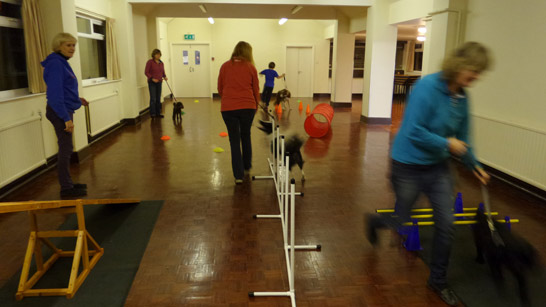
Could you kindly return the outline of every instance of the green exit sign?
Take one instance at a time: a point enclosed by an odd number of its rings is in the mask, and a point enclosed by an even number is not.
[[[195,35],[193,34],[184,34],[184,40],[195,40]]]

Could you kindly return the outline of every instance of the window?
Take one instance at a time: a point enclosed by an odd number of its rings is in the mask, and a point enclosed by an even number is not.
[[[365,41],[361,40],[357,40],[356,39],[355,44],[354,63],[353,78],[363,78],[364,73],[364,69],[365,47]]]
[[[22,0],[1,0],[0,3],[0,92],[0,98],[9,98],[21,95],[28,94],[28,84],[26,64],[26,58],[24,38],[23,23],[21,17],[21,8]]]
[[[106,79],[106,52],[105,29],[105,21],[88,16],[77,14],[78,44],[81,60],[81,64],[83,84],[84,85],[92,84]]]
[[[423,54],[423,45],[422,43],[420,44],[415,44],[414,61],[414,65],[413,70],[416,71],[420,71],[422,70]]]
[[[355,40],[354,59],[353,78],[363,78],[364,72],[364,68],[365,46],[365,40]],[[329,78],[333,77],[332,76],[332,72],[333,50],[333,40],[331,40],[330,43],[329,66]]]

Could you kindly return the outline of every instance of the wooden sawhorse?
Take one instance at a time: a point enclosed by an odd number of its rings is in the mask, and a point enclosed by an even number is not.
[[[19,284],[15,299],[20,300],[27,296],[64,296],[72,298],[92,269],[105,252],[86,230],[83,205],[139,203],[139,199],[80,199],[78,200],[36,201],[16,202],[8,202],[0,203],[0,214],[4,213],[28,211],[30,215],[30,235]],[[72,265],[68,287],[64,288],[44,289],[31,289],[37,282],[60,257],[73,257]],[[76,213],[78,224],[78,230],[59,230],[39,231],[38,228],[36,215],[40,213]],[[57,247],[48,239],[52,237],[76,237],[77,239],[74,251],[63,251]],[[45,263],[42,254],[42,243],[49,247],[54,253]],[[35,259],[36,271],[30,279],[29,277],[33,255]],[[80,258],[83,265],[82,270],[78,275],[80,266]]]

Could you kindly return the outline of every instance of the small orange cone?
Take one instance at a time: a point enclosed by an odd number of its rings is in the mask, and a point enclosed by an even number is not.
[[[303,105],[300,99],[299,104],[299,109],[298,107],[299,111],[301,111],[303,110]]]
[[[310,112],[310,106],[308,103],[306,110],[306,114],[309,114]]]

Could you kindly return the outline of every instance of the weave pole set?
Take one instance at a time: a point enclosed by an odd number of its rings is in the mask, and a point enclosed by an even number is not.
[[[320,250],[322,245],[295,245],[295,225],[296,195],[303,196],[303,193],[299,193],[295,191],[295,179],[289,179],[290,175],[289,170],[289,157],[285,153],[285,149],[284,136],[280,134],[279,127],[272,118],[273,131],[271,142],[273,144],[270,158],[268,158],[268,164],[270,169],[271,175],[263,176],[253,176],[253,180],[266,179],[274,179],[279,207],[279,214],[267,215],[254,215],[254,218],[277,218],[281,220],[282,231],[284,244],[283,247],[285,254],[287,270],[289,282],[289,291],[249,292],[249,297],[265,297],[269,296],[290,297],[292,307],[296,306],[294,280],[295,250]]]

